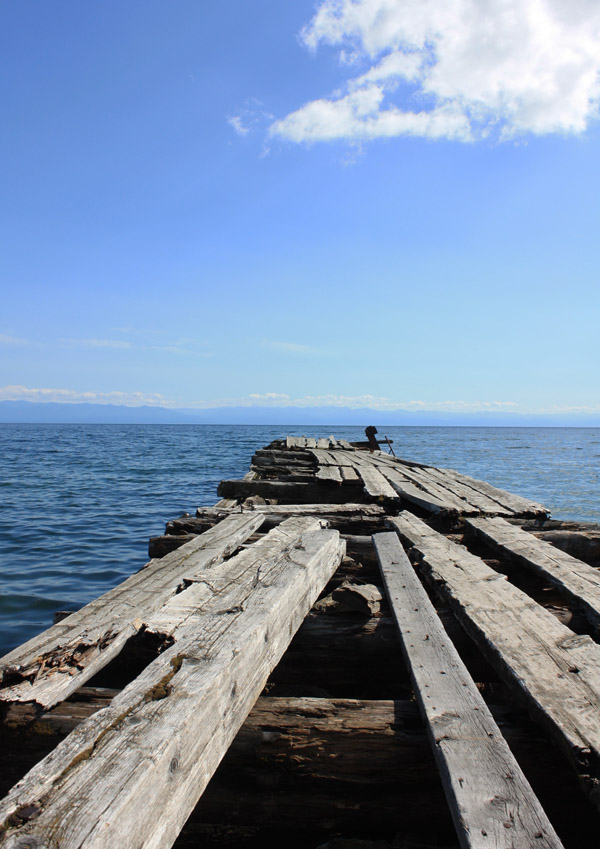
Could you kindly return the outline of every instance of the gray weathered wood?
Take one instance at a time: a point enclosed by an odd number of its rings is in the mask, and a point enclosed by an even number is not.
[[[6,703],[33,702],[43,708],[47,708],[66,698],[118,654],[127,640],[145,626],[150,616],[176,594],[185,577],[218,563],[235,551],[265,521],[261,513],[229,516],[224,521],[159,560],[152,560],[141,570],[116,587],[51,628],[12,651],[0,661],[1,686],[0,700]]]
[[[549,509],[538,503],[513,493],[503,490],[488,483],[463,474],[451,469],[438,469],[451,481],[456,480],[492,498],[511,510],[515,516],[546,516],[550,513]]]
[[[336,483],[342,483],[342,475],[339,467],[331,466],[320,466],[316,474],[316,479],[324,481],[330,481]]]
[[[225,480],[220,482],[218,489],[218,494],[225,497],[247,498],[254,495],[258,495],[264,498],[297,503],[311,503],[321,501],[324,494],[322,485],[316,479],[314,483],[302,482],[291,482],[275,480],[256,480],[252,481],[234,480]],[[327,488],[327,498],[343,501],[350,497],[345,487],[344,492],[335,488],[331,490]],[[360,497],[360,487],[357,486],[352,494],[356,498]]]
[[[590,622],[597,631],[600,627],[600,571],[558,549],[551,544],[535,537],[523,529],[500,518],[481,517],[467,521],[467,526],[488,543],[495,550],[543,576],[556,586],[567,598],[575,602],[583,611]]]
[[[355,452],[352,456],[352,465],[363,483],[366,493],[372,497],[379,498],[390,498],[398,501],[398,494],[377,468],[370,462],[361,456],[359,452]]]
[[[419,488],[413,483],[407,479],[393,468],[380,465],[379,470],[398,494],[402,498],[414,504],[423,508],[429,512],[439,514],[455,512],[459,511],[446,501],[438,499],[424,490]]]
[[[373,537],[388,595],[401,637],[405,659],[410,667],[415,693],[428,729],[461,846],[469,849],[506,848],[535,846],[556,848],[562,845],[509,748],[476,686],[444,629],[429,598],[404,552],[395,533],[383,533]]]
[[[261,691],[268,676],[317,597],[339,564],[345,547],[337,532],[319,529],[318,519],[290,519],[252,546],[196,580],[182,594],[196,597],[196,607],[175,633],[175,642],[105,708],[86,720],[20,782],[0,804],[0,828],[4,828],[5,849],[59,846],[63,849],[104,849],[108,846],[136,846],[157,849],[171,845]],[[258,568],[254,548],[264,553]]]
[[[414,549],[420,557],[420,567],[450,604],[462,624],[506,682],[524,697],[530,709],[548,729],[571,761],[592,801],[600,808],[600,647],[588,636],[575,634],[549,612],[463,547],[448,540],[407,511],[387,521]]]

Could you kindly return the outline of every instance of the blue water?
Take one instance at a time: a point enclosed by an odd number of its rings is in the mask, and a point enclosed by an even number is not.
[[[167,520],[216,501],[218,480],[243,477],[255,450],[286,434],[316,436],[334,434],[353,441],[365,437],[360,427],[203,426],[187,425],[4,425],[0,425],[0,566],[2,579],[0,601],[0,655],[51,625],[54,610],[77,608],[119,583],[146,562],[148,537],[162,533]],[[549,505],[555,518],[600,522],[599,474],[600,429],[558,428],[477,428],[391,427],[379,430],[394,439],[395,452],[409,459],[456,469]]]

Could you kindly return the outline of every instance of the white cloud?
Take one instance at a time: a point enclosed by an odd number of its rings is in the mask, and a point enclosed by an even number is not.
[[[241,136],[245,136],[250,132],[249,128],[243,124],[241,116],[232,116],[227,119],[227,121],[237,134]]]
[[[36,402],[62,402],[79,403],[83,402],[105,404],[120,404],[128,406],[148,405],[153,406],[173,406],[163,396],[157,393],[149,393],[133,392],[129,393],[116,391],[110,392],[82,391],[60,388],[51,388],[43,387],[39,388],[27,387],[20,385],[0,387],[0,400],[26,400]]]
[[[284,393],[272,393],[265,393],[261,394],[257,393],[251,393],[248,397],[254,400],[267,401],[274,401],[289,400],[290,396]]]
[[[353,69],[360,63],[367,69],[349,78],[343,91],[310,102],[270,126],[270,134],[298,143],[342,139],[353,141],[404,135],[472,141],[493,133],[502,140],[524,134],[581,133],[598,114],[600,91],[600,3],[596,0],[321,0],[314,16],[302,33],[303,43],[313,50],[325,43],[339,49],[340,62]]]
[[[260,101],[255,98],[250,98],[245,102],[243,107],[239,110],[239,114],[228,117],[227,122],[237,134],[243,137],[248,135],[249,132],[260,125],[264,125],[272,121],[274,116],[264,110],[263,105]]]

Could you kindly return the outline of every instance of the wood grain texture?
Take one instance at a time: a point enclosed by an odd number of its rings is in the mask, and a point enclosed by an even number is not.
[[[265,521],[261,513],[231,516],[160,559],[152,560],[141,570],[110,591],[5,656],[0,663],[1,686],[0,700],[6,703],[34,702],[41,707],[48,708],[66,698],[118,654],[128,639],[142,629],[156,611],[176,595],[185,578],[200,570],[206,570],[234,552]]]
[[[561,593],[580,607],[596,631],[600,628],[600,572],[593,567],[558,549],[550,543],[537,538],[518,526],[511,524],[500,518],[482,517],[466,521],[467,527],[473,531],[496,551],[518,563],[527,569],[534,571],[546,578],[559,589]]]
[[[456,616],[504,680],[525,699],[531,713],[543,723],[575,767],[584,788],[596,806],[600,808],[600,647],[588,636],[576,634],[556,619],[553,615],[463,547],[448,540],[411,514],[404,512],[387,522],[411,546],[420,560],[420,568],[451,606]]]
[[[287,520],[252,546],[193,583],[186,592],[196,594],[198,605],[175,633],[176,643],[159,657],[107,707],[85,721],[23,779],[0,804],[0,822],[6,849],[51,849],[106,849],[107,845],[160,849],[171,845],[264,686],[267,677],[343,556],[344,546],[337,532],[323,529],[314,517]],[[265,555],[256,569],[256,546]]]
[[[400,632],[405,659],[410,668],[416,696],[427,727],[461,845],[465,849],[512,849],[519,847],[537,846],[558,849],[562,844],[516,761],[478,690],[443,627],[434,608],[401,546],[396,533],[382,533],[373,537],[389,599]]]

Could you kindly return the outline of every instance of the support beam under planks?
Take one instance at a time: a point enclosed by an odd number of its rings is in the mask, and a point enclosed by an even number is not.
[[[595,805],[600,809],[600,646],[588,636],[575,634],[526,594],[465,549],[442,536],[416,517],[404,511],[397,517],[388,520],[388,524],[412,547],[419,560],[419,568],[449,603],[458,619],[506,683],[524,698],[531,714],[546,727],[572,763],[584,788]]]
[[[561,593],[581,608],[597,633],[600,627],[600,572],[595,568],[558,549],[550,543],[539,539],[516,525],[511,524],[500,518],[482,517],[466,521],[466,525],[496,551],[508,557],[522,566],[543,576],[558,588]]]
[[[228,517],[222,522],[158,560],[151,560],[145,567],[105,594],[5,656],[0,663],[0,702],[10,705],[27,704],[45,710],[66,698],[101,669],[120,652],[127,640],[143,628],[151,616],[178,593],[185,578],[192,578],[197,571],[205,571],[231,554],[259,528],[265,519],[261,514],[242,514]],[[16,709],[14,721],[19,721]]]
[[[165,849],[172,844],[294,634],[342,558],[345,547],[336,531],[322,529],[317,518],[290,519],[254,544],[265,553],[259,569],[250,547],[192,584],[187,591],[197,594],[196,610],[174,634],[175,642],[105,708],[84,722],[18,784],[0,804],[0,831],[5,849],[22,849],[26,846],[59,846],[64,849],[104,849],[108,846],[139,846],[148,849]]]
[[[562,845],[540,804],[516,761],[478,690],[443,627],[434,608],[401,546],[396,533],[382,533],[373,538],[389,599],[401,636],[405,658],[410,668],[416,696],[428,729],[461,846],[465,849],[511,849],[535,845],[547,849],[558,849]]]

